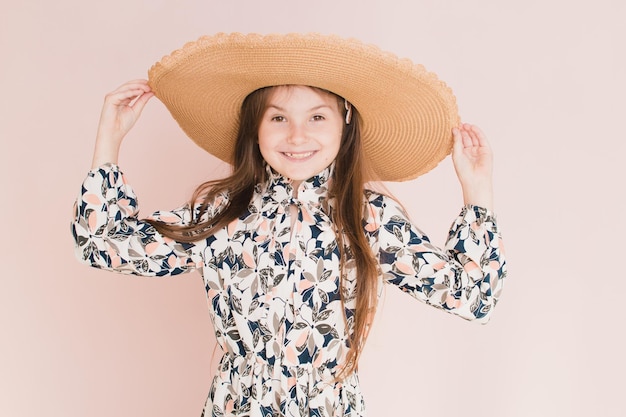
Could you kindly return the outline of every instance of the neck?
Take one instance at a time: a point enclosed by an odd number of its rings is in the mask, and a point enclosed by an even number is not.
[[[291,185],[293,189],[293,194],[296,199],[298,196],[298,189],[302,182],[302,180],[295,180],[293,181],[292,181]]]

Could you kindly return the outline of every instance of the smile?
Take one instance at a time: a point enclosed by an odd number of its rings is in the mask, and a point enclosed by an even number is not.
[[[283,154],[289,158],[296,159],[305,159],[311,156],[316,152],[313,151],[308,151],[310,152],[297,153],[283,152]]]

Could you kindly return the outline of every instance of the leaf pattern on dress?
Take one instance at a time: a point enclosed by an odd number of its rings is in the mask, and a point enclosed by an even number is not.
[[[336,232],[331,220],[334,201],[328,197],[328,180],[332,178],[333,166],[301,184],[296,195],[289,181],[268,168],[269,182],[257,185],[248,209],[230,225],[204,240],[190,244],[165,239],[149,224],[137,218],[139,210],[136,196],[117,166],[109,164],[89,172],[81,188],[71,225],[78,258],[89,265],[122,273],[152,276],[177,275],[196,269],[202,274],[217,341],[225,352],[212,383],[202,416],[298,417],[365,416],[365,408],[356,372],[339,381],[333,380],[349,349],[349,336],[353,330],[357,280],[351,249],[345,248],[346,261],[342,270]],[[364,233],[379,263],[380,282],[394,285],[421,301],[469,320],[487,321],[497,303],[506,275],[506,265],[494,214],[480,207],[466,205],[451,226],[445,248],[440,249],[431,244],[427,236],[411,223],[401,206],[388,196],[369,191],[364,194]],[[155,212],[152,217],[173,224],[189,224],[193,208],[186,205],[176,210]],[[215,215],[227,202],[229,196],[225,195],[209,206],[208,216]],[[291,204],[296,206],[298,215],[292,231]]]

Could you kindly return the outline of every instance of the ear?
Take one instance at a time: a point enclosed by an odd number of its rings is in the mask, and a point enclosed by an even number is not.
[[[346,99],[344,99],[344,106],[346,111],[345,118],[345,122],[348,126],[350,124],[352,117],[352,104]]]

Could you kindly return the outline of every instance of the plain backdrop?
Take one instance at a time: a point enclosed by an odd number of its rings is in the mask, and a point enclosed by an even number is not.
[[[387,288],[359,370],[370,416],[500,417],[623,416],[626,367],[624,333],[625,144],[626,4],[623,0],[322,0],[316,1],[166,0],[2,0],[0,14],[0,213],[2,236],[0,240],[0,415],[9,417],[200,416],[218,357],[201,281],[198,275],[153,279],[111,274],[82,266],[75,260],[69,228],[71,208],[90,163],[96,125],[104,95],[128,79],[145,78],[148,68],[163,56],[202,35],[218,32],[319,32],[357,38],[424,65],[448,83],[455,92],[463,120],[479,124],[491,139],[496,157],[496,209],[507,248],[509,272],[503,296],[490,324],[481,327],[427,307],[392,287]],[[187,140],[160,102],[153,100],[123,146],[120,164],[140,196],[143,214],[180,205],[200,181],[223,175],[228,169]],[[418,180],[387,186],[406,206],[416,224],[440,245],[463,202],[449,159]]]

